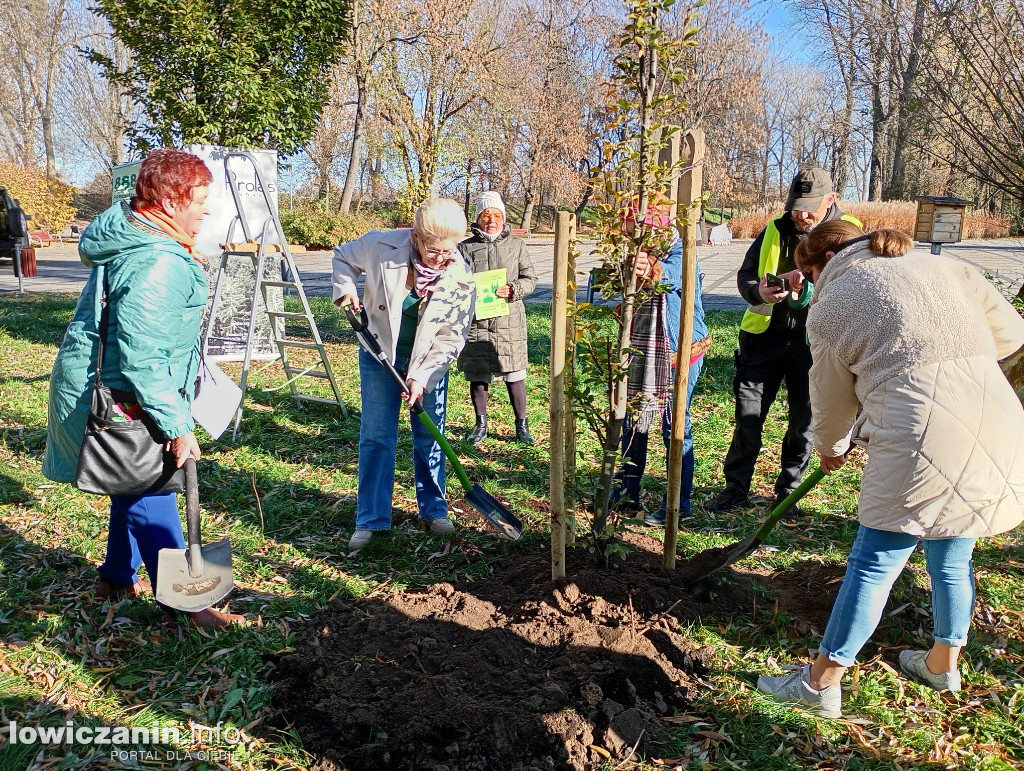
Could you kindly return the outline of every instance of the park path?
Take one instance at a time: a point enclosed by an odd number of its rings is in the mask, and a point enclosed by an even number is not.
[[[1024,239],[1008,239],[967,241],[943,247],[943,254],[962,260],[974,266],[994,281],[1007,296],[1015,294],[1024,282]],[[698,257],[703,275],[703,301],[706,309],[743,309],[745,304],[736,291],[735,274],[751,241],[744,240],[717,247],[702,246],[698,248]],[[39,278],[25,279],[24,284],[26,292],[80,293],[88,274],[88,269],[79,262],[76,245],[65,245],[36,249]],[[305,290],[309,296],[330,295],[331,251],[296,253],[295,258]],[[552,297],[553,243],[551,239],[534,239],[527,242],[539,276],[538,288],[526,302],[533,303],[548,303]],[[589,254],[592,244],[584,241],[579,244],[583,254],[578,265],[580,291],[579,298],[583,299],[589,271],[598,261]],[[0,294],[18,290],[10,260],[0,263]]]

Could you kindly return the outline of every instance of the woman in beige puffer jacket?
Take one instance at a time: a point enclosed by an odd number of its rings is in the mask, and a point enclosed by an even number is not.
[[[814,363],[810,372],[814,442],[826,473],[842,467],[852,441],[869,451],[859,501],[860,526],[844,579],[815,662],[787,676],[759,678],[758,688],[785,702],[801,705],[828,717],[840,716],[840,679],[878,624],[891,587],[919,542],[923,543],[933,596],[934,644],[930,651],[902,650],[899,665],[908,676],[938,690],[961,688],[958,658],[966,639],[975,600],[971,557],[976,539],[1013,529],[1024,517],[1024,410],[997,363],[1024,345],[1024,320],[987,280],[969,265],[941,256],[908,253],[913,243],[898,231],[879,231],[867,237],[847,222],[829,222],[814,229],[797,250],[797,264],[816,284],[807,325]]]

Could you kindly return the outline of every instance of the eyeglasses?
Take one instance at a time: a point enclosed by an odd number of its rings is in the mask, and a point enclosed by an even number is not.
[[[453,250],[423,249],[423,255],[435,260],[441,260],[449,258],[453,255]]]

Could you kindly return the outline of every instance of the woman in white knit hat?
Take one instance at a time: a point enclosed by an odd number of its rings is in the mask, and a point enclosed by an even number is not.
[[[503,380],[508,391],[514,414],[516,439],[526,444],[534,444],[527,422],[525,381],[528,361],[526,317],[523,301],[536,288],[537,276],[526,245],[521,239],[511,236],[504,204],[498,192],[488,191],[480,194],[476,203],[476,221],[471,227],[474,235],[460,244],[459,248],[474,273],[505,269],[504,283],[496,289],[497,300],[508,304],[507,312],[488,318],[475,318],[469,333],[466,345],[458,359],[458,366],[469,383],[477,423],[467,439],[474,445],[480,445],[488,435],[488,402],[490,383]],[[482,306],[478,301],[477,311],[480,316]]]

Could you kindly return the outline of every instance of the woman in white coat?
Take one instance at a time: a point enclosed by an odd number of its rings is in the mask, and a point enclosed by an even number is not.
[[[444,431],[449,367],[464,346],[472,314],[475,285],[456,246],[465,236],[467,222],[461,207],[451,199],[430,198],[416,210],[412,230],[375,231],[335,248],[333,260],[333,300],[338,307],[366,308],[369,329],[396,368],[405,374],[410,393],[406,398],[379,361],[362,347],[359,353],[361,403],[356,528],[348,543],[352,555],[367,545],[375,532],[390,529],[400,402],[412,404],[418,401],[440,431]],[[415,482],[420,524],[431,533],[454,532],[445,497],[445,461],[442,449],[419,420],[412,419]],[[362,305],[359,300],[356,284],[359,275],[366,276]]]
[[[816,284],[807,326],[813,359],[810,375],[814,444],[826,474],[843,466],[851,441],[867,449],[869,459],[863,475],[858,508],[860,525],[842,584],[815,661],[788,675],[759,677],[758,688],[784,702],[802,706],[826,717],[841,716],[840,678],[877,627],[892,585],[921,541],[932,585],[933,645],[929,651],[901,650],[899,662],[904,674],[936,690],[960,690],[959,654],[966,642],[975,600],[971,557],[977,539],[1014,529],[1024,519],[1024,410],[997,363],[1024,346],[1024,320],[986,279],[964,262],[928,254],[907,254],[913,244],[904,233],[882,230],[867,236],[848,222],[823,223],[805,238],[796,252],[797,265]]]

